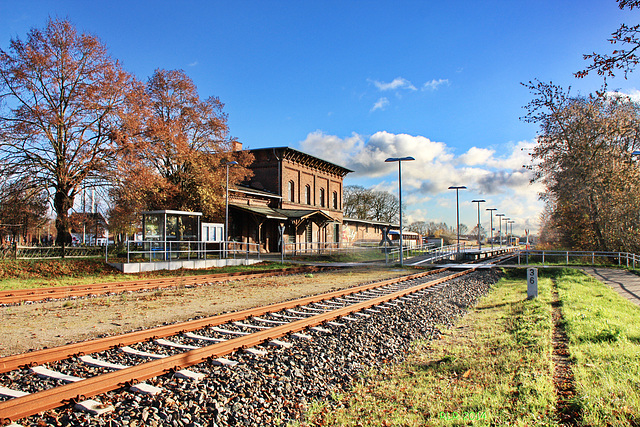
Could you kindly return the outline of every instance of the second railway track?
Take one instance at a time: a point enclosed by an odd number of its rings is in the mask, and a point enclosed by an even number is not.
[[[180,286],[199,285],[211,282],[222,282],[232,280],[252,279],[294,274],[312,273],[336,268],[332,267],[304,266],[285,269],[270,270],[251,272],[222,273],[212,274],[135,280],[81,285],[32,288],[28,289],[16,289],[0,291],[0,306],[25,302],[32,302],[56,299],[73,298],[94,295],[115,294],[125,292],[129,292],[158,289]]]
[[[0,403],[0,420],[17,420],[93,396],[141,383],[148,379],[178,372],[195,383],[201,378],[198,372],[184,371],[190,366],[206,363],[232,365],[233,361],[221,358],[230,354],[247,351],[255,357],[264,354],[263,342],[284,348],[290,340],[305,339],[309,331],[301,335],[293,335],[307,330],[320,335],[336,333],[353,322],[364,321],[372,316],[383,315],[401,305],[409,304],[422,297],[427,289],[467,274],[472,270],[451,274],[439,270],[393,279],[284,303],[147,330],[8,357],[0,358],[0,385],[24,395],[9,398],[6,389],[4,401]],[[30,387],[22,385],[20,377],[23,373],[48,377],[40,385],[26,391]],[[55,379],[55,374],[42,370],[44,363],[62,374],[74,373],[71,377]],[[27,368],[35,364],[39,369]],[[149,361],[141,363],[135,359]]]

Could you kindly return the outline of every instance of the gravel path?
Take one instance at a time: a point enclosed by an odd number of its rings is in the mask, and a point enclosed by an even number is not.
[[[308,332],[312,340],[287,338],[296,344],[289,349],[269,347],[269,355],[263,357],[237,353],[230,357],[241,363],[233,368],[216,366],[212,363],[202,363],[189,369],[206,374],[200,383],[177,379],[170,374],[147,381],[164,389],[156,396],[143,395],[126,392],[112,392],[98,398],[105,403],[112,403],[116,408],[115,412],[101,416],[91,416],[63,409],[23,420],[23,425],[63,425],[118,426],[225,426],[232,425],[255,426],[284,424],[301,416],[306,405],[316,399],[330,399],[332,394],[348,390],[355,378],[371,369],[376,369],[386,363],[396,363],[404,359],[412,341],[436,338],[439,334],[437,325],[450,325],[483,295],[498,278],[497,273],[490,271],[481,271],[441,285],[422,296],[357,321],[344,321],[345,326],[328,326],[332,333]]]

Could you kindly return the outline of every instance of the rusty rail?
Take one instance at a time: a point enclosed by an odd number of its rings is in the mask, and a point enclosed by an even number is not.
[[[0,403],[0,420],[13,421],[76,401],[87,398],[131,384],[191,366],[211,358],[221,357],[241,349],[256,346],[266,341],[276,339],[285,335],[303,330],[372,306],[380,304],[453,279],[472,272],[475,268],[429,282],[335,310],[258,332],[160,359],[61,386],[5,401]],[[290,307],[305,304],[335,297],[335,292],[314,297],[309,297],[287,303],[278,304],[253,310],[245,310],[245,317],[258,315],[275,309],[275,306]],[[350,289],[351,292],[364,290],[370,288],[426,276],[434,272],[428,272],[394,279]]]
[[[337,267],[323,267],[311,266],[309,267],[298,267],[265,271],[252,272],[221,273],[206,275],[185,276],[166,278],[150,279],[83,285],[19,289],[0,291],[0,304],[13,304],[28,301],[40,301],[48,299],[55,299],[124,292],[146,290],[205,283],[211,281],[227,281],[237,279],[245,279],[260,278],[284,275],[315,272],[333,269]]]
[[[236,312],[203,318],[180,323],[127,333],[122,335],[107,337],[29,352],[0,358],[0,374],[26,366],[33,366],[60,360],[77,355],[82,355],[94,353],[117,347],[128,345],[154,338],[162,338],[184,332],[188,332],[210,326],[215,326],[234,321],[239,321],[254,316],[258,316],[268,313],[350,294],[390,284],[422,277],[445,271],[445,268],[368,284],[285,302],[277,303],[262,307],[243,310]]]

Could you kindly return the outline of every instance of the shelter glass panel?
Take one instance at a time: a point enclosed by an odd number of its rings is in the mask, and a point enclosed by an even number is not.
[[[145,218],[144,240],[159,241],[164,239],[162,234],[164,225],[163,220],[163,214],[154,214],[152,215],[146,215]]]

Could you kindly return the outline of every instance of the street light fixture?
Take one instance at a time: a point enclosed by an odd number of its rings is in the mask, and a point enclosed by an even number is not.
[[[491,217],[490,228],[491,228],[490,232],[491,236],[491,249],[493,249],[494,243],[493,234],[494,230],[493,225],[493,211],[495,211],[498,209],[494,208],[488,208],[485,210],[490,211]]]
[[[457,234],[457,253],[459,254],[460,250],[459,243],[460,239],[459,230],[459,197],[458,197],[460,188],[461,189],[467,189],[467,187],[465,186],[451,186],[447,188],[450,189],[455,189],[456,191],[456,212]]]
[[[512,225],[511,226],[511,231],[509,235],[511,236],[510,239],[509,243],[511,243],[511,241],[513,238],[513,225],[515,222],[514,220],[510,220],[509,222],[508,220],[508,224]]]
[[[507,243],[506,247],[507,245],[508,247],[508,221],[511,219],[509,218],[506,217],[502,218],[502,221],[505,221],[505,240]]]
[[[409,157],[395,158],[387,158],[384,162],[398,162],[398,170],[399,204],[399,224],[400,228],[399,232],[400,254],[399,262],[402,267],[403,265],[403,239],[402,208],[402,203],[401,170],[401,165],[403,161],[414,161],[415,158],[407,156]]]
[[[472,200],[472,203],[477,203],[478,219],[477,228],[478,226],[478,250],[481,251],[481,240],[480,229],[481,225],[480,208],[480,203],[483,203],[487,201],[483,199],[479,199],[481,200]]]
[[[499,223],[499,245],[501,249],[502,247],[502,235],[501,233],[502,217],[506,215],[502,213],[498,214],[495,215],[498,217]]]
[[[226,197],[225,220],[225,230],[224,253],[224,257],[227,258],[228,244],[228,230],[229,208],[229,169],[231,166],[238,165],[238,161],[231,161],[226,163]]]

